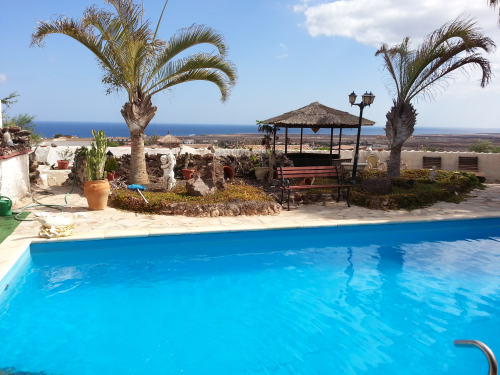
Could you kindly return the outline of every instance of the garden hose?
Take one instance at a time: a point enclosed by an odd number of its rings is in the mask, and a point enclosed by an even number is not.
[[[38,207],[42,206],[59,210],[60,212],[64,212],[60,207],[65,207],[69,205],[68,199],[68,195],[71,194],[74,188],[76,180],[78,160],[82,153],[78,152],[75,156],[75,170],[73,182],[71,189],[64,197],[65,201],[64,205],[47,204],[43,204],[37,201],[34,197],[32,198],[36,205],[29,205],[22,208],[19,213],[16,214],[14,218],[19,221],[35,221],[32,219],[20,219],[19,216],[24,213],[25,210],[29,208]],[[47,192],[46,194],[52,194]]]

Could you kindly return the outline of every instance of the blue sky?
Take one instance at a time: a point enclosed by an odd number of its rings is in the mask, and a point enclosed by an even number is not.
[[[397,43],[406,35],[414,37],[416,43],[426,34],[462,13],[477,17],[480,26],[500,45],[500,30],[497,24],[497,11],[487,7],[485,0],[457,0],[451,3],[434,0],[360,0],[338,1],[292,0],[288,2],[265,0],[170,0],[158,35],[166,40],[179,29],[196,23],[209,25],[223,33],[230,48],[229,57],[238,68],[239,80],[227,103],[221,104],[218,89],[212,84],[204,82],[182,84],[169,93],[157,95],[154,100],[159,109],[153,123],[238,124],[253,124],[255,120],[272,117],[316,101],[335,108],[357,114],[357,108],[349,106],[347,96],[354,89],[358,95],[370,90],[377,96],[374,105],[365,111],[365,116],[383,127],[386,113],[391,105],[391,97],[383,83],[386,76],[382,70],[381,59],[373,56],[381,41]],[[120,109],[126,100],[124,95],[105,95],[105,88],[100,82],[101,72],[90,52],[68,37],[55,35],[48,38],[44,48],[30,48],[30,38],[38,19],[47,20],[61,14],[76,18],[81,16],[86,7],[95,4],[106,7],[102,0],[13,0],[2,4],[0,23],[0,98],[16,90],[21,96],[18,103],[9,110],[9,114],[29,113],[44,121],[98,121],[123,122]],[[473,73],[467,78],[459,75],[458,81],[434,101],[417,103],[418,118],[417,127],[499,127],[498,115],[495,110],[500,94],[500,58],[490,54],[496,76],[487,89],[478,89],[478,74]],[[145,18],[149,18],[156,24],[164,0],[144,0]],[[211,51],[212,48],[200,47],[192,51]]]

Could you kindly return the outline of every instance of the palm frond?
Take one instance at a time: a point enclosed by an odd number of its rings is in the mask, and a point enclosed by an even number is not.
[[[225,56],[228,50],[223,36],[215,30],[204,25],[194,25],[189,28],[182,29],[173,36],[166,44],[162,52],[158,54],[156,60],[146,78],[144,85],[148,85],[161,69],[179,54],[184,51],[194,46],[201,44],[209,44],[215,46],[218,50],[220,55]]]
[[[461,72],[467,74],[467,68],[481,68],[482,76],[479,86],[484,87],[491,81],[492,75],[490,62],[479,54],[479,50],[490,54],[495,48],[495,42],[484,35],[474,19],[467,19],[461,16],[456,19],[444,25],[427,36],[416,50],[411,50],[409,38],[405,38],[402,44],[389,48],[384,44],[375,55],[382,55],[385,67],[389,73],[395,87],[397,100],[408,103],[416,98],[432,99],[437,92],[445,88],[456,79],[455,73]]]
[[[198,54],[169,63],[161,71],[157,76],[156,80],[146,92],[151,96],[163,90],[184,82],[201,80],[215,83],[219,88],[221,92],[221,99],[223,102],[227,100],[231,88],[235,85],[237,77],[236,69],[233,64],[225,60],[223,56],[206,54]]]
[[[229,62],[225,60],[223,56],[203,53],[197,54],[170,62],[159,71],[152,81],[152,83],[145,92],[157,92],[159,87],[163,87],[163,83],[172,79],[176,76],[187,73],[192,70],[209,69],[218,70],[226,75],[226,78],[230,86],[235,84],[237,77],[236,68]]]
[[[500,0],[487,0],[487,3],[489,3],[490,7],[495,8],[496,8],[496,7],[500,2]],[[500,25],[500,10],[499,13],[499,17],[498,22]]]
[[[117,76],[120,76],[120,69],[114,64],[113,57],[108,54],[101,39],[97,37],[86,27],[79,22],[69,18],[62,16],[55,20],[47,21],[39,21],[35,32],[32,36],[31,46],[38,46],[43,47],[45,38],[52,34],[60,34],[68,36],[79,42],[90,50],[97,58],[104,67]]]

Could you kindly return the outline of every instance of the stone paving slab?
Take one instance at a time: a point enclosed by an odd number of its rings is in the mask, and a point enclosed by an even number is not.
[[[284,210],[281,214],[274,216],[244,216],[209,218],[140,214],[122,211],[109,207],[102,211],[88,211],[86,200],[81,190],[68,196],[69,205],[63,208],[64,213],[85,212],[89,218],[79,218],[75,226],[74,235],[70,237],[46,240],[38,237],[39,222],[23,221],[11,235],[0,245],[0,280],[4,277],[15,262],[32,243],[56,241],[68,241],[139,236],[143,237],[167,235],[254,230],[267,230],[350,225],[368,225],[390,223],[403,223],[496,217],[500,217],[500,184],[489,184],[485,190],[473,190],[468,200],[459,204],[440,202],[430,207],[411,211],[404,210],[386,211],[373,210],[354,206],[350,208],[343,202],[330,202],[292,207],[291,211]],[[64,204],[64,196],[69,190],[64,187],[51,187],[46,190],[52,195],[36,195],[38,201],[45,204]],[[27,209],[32,212],[56,212],[45,207],[36,207]],[[32,213],[27,219],[33,218]]]

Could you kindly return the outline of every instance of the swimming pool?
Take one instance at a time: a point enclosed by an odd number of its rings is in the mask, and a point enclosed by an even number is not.
[[[483,341],[495,352],[500,353],[500,219],[489,219],[421,224],[379,225],[289,230],[242,232],[35,244],[6,291],[0,294],[0,368],[62,375],[115,374],[305,374],[483,374],[487,372],[487,362],[480,350],[458,349],[453,346],[454,339],[475,339]]]

